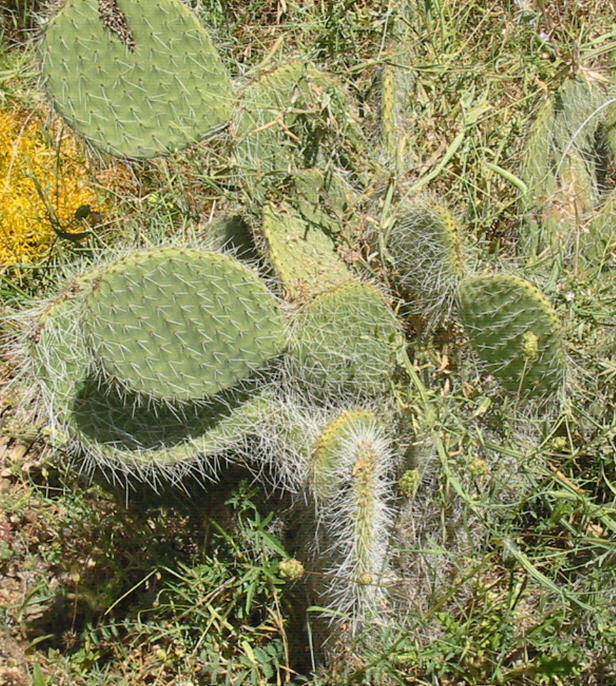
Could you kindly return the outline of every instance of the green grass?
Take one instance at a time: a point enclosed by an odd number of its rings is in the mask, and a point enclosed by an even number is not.
[[[387,580],[390,622],[353,635],[342,620],[324,651],[318,646],[326,630],[307,592],[312,569],[297,583],[283,578],[277,563],[297,553],[293,522],[282,517],[288,502],[278,494],[246,485],[244,473],[230,473],[227,485],[203,489],[190,481],[155,495],[81,480],[70,457],[47,448],[44,428],[18,420],[19,388],[4,388],[12,373],[12,359],[3,359],[0,470],[0,679],[43,686],[261,684],[309,684],[321,686],[360,684],[518,685],[609,684],[615,679],[616,459],[614,297],[605,274],[578,279],[564,270],[541,283],[563,322],[570,370],[566,401],[532,402],[507,394],[481,370],[455,320],[425,339],[416,320],[405,320],[410,360],[404,358],[394,397],[404,412],[398,438],[407,455],[405,467],[419,470],[419,487],[407,499],[396,493],[399,515],[391,545],[392,577]],[[607,84],[616,82],[609,59],[616,46],[612,2],[592,0],[577,3],[412,1],[403,13],[395,2],[204,1],[191,3],[211,25],[225,61],[239,77],[259,65],[300,55],[337,74],[357,101],[361,125],[373,148],[379,144],[380,68],[391,63],[407,76],[410,90],[403,132],[408,156],[403,173],[365,161],[367,225],[379,224],[379,205],[411,192],[438,198],[457,214],[479,263],[495,269],[521,263],[519,236],[523,221],[519,174],[525,138],[542,99],[575,73]],[[91,164],[103,177],[112,208],[83,243],[59,240],[45,265],[0,266],[0,311],[9,315],[54,289],[67,265],[85,257],[92,261],[111,244],[154,245],[166,236],[200,237],[207,232],[207,220],[250,203],[230,171],[227,142],[223,140],[150,163],[119,163],[94,155]],[[0,105],[48,108],[35,81],[34,52],[24,42],[23,26],[32,26],[32,3],[19,3],[7,13],[0,56]],[[386,266],[361,244],[350,257],[374,278],[383,278]],[[612,169],[605,179],[608,190],[616,186]],[[13,330],[4,319],[2,333]]]

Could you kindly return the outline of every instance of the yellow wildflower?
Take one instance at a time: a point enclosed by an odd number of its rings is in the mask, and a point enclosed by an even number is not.
[[[54,145],[46,141],[40,124],[32,113],[24,116],[21,112],[0,110],[0,265],[16,264],[22,262],[35,262],[45,257],[57,236],[49,219],[46,203],[50,205],[62,227],[68,227],[75,216],[75,212],[81,205],[96,205],[96,194],[89,184],[85,160],[74,139],[66,135]]]

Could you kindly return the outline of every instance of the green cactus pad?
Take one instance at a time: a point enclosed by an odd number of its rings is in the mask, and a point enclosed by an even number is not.
[[[462,236],[459,226],[449,210],[437,203],[416,202],[403,204],[397,210],[397,216],[386,237],[386,248],[394,269],[394,277],[401,289],[408,298],[411,312],[434,322],[447,314],[453,302],[458,284],[464,275],[465,267]]]
[[[270,393],[265,383],[259,390],[255,384],[242,390],[230,389],[213,397],[205,405],[195,404],[172,407],[154,404],[139,406],[129,397],[121,399],[113,389],[103,389],[92,376],[83,382],[70,410],[66,432],[85,454],[98,466],[136,473],[164,468],[172,469],[194,462],[200,458],[210,458],[232,448],[238,450],[256,424],[271,411]],[[209,470],[206,462],[202,470],[207,474]]]
[[[243,381],[241,389],[229,389],[197,404],[140,403],[125,392],[121,397],[113,387],[103,387],[91,373],[94,364],[82,335],[80,318],[83,311],[83,292],[78,288],[95,279],[94,272],[78,280],[63,294],[49,304],[37,318],[28,340],[30,371],[35,385],[37,402],[42,408],[52,442],[58,446],[75,448],[86,456],[92,466],[145,478],[166,471],[173,475],[189,469],[202,459],[198,470],[211,479],[216,471],[216,457],[231,449],[240,452],[255,426],[271,411],[271,387],[261,378]]]
[[[550,194],[545,197],[541,219],[542,224],[541,235],[543,248],[550,247],[552,254],[565,254],[570,249],[573,238],[578,233],[586,213],[591,210],[597,198],[597,194],[591,170],[581,154],[576,150],[572,148],[562,160],[558,180],[558,185],[552,188]]]
[[[523,157],[521,175],[528,188],[527,204],[534,206],[542,204],[544,200],[546,180],[549,174],[553,172],[554,162],[554,154],[553,131],[555,116],[555,110],[553,98],[549,96],[538,109],[535,118],[529,131]]]
[[[605,114],[605,120],[603,124],[603,136],[612,158],[616,158],[616,101],[606,107]],[[613,99],[614,95],[612,92],[611,96]]]
[[[600,270],[606,267],[613,268],[616,256],[616,190],[612,190],[607,196],[601,206],[588,223],[580,236],[580,255],[585,267],[585,273],[595,270]]]
[[[307,223],[295,209],[285,203],[277,207],[268,204],[263,211],[263,234],[265,238],[267,255],[287,293],[295,300],[304,300],[340,284],[349,281],[352,277],[347,267],[338,257],[332,237],[323,231],[320,226]]]
[[[568,146],[572,145],[583,154],[591,153],[595,145],[595,135],[602,118],[600,107],[605,100],[605,94],[597,81],[593,81],[582,77],[566,79],[556,94],[556,115],[554,125],[554,136],[556,149],[562,151]]]
[[[147,158],[177,150],[219,130],[230,119],[233,103],[230,80],[208,35],[192,11],[176,0],[116,0],[130,35],[130,39],[107,27],[100,14],[98,0],[67,0],[66,4],[47,26],[42,47],[44,77],[56,106],[71,127],[97,147],[116,156],[132,158]]]
[[[82,381],[91,366],[91,362],[79,324],[81,301],[64,293],[50,304],[37,320],[28,343],[28,351],[33,379],[36,385],[37,401],[45,413],[45,420],[55,428],[66,419],[68,409],[72,404]]]
[[[289,192],[290,202],[309,226],[318,228],[333,238],[339,238],[350,244],[355,240],[356,224],[360,221],[356,209],[360,201],[358,194],[346,181],[341,175],[335,172],[324,172],[316,168],[297,171],[293,176],[293,184]]]
[[[291,169],[315,166],[327,142],[331,145],[330,155],[341,160],[345,154],[345,147],[362,145],[361,133],[351,114],[353,108],[345,91],[335,79],[307,62],[291,61],[259,77],[248,86],[241,96],[234,126],[236,142],[236,160],[240,169],[264,175],[274,173],[285,174]]]
[[[286,337],[284,322],[275,299],[253,272],[228,256],[185,248],[166,248],[135,253],[119,260],[105,269],[95,281],[86,301],[85,326],[94,356],[99,360],[103,374],[131,392],[151,398],[174,401],[196,399],[223,391],[266,364],[284,348]]]
[[[297,311],[289,356],[291,376],[316,396],[334,392],[347,393],[356,396],[375,396],[388,390],[395,365],[395,358],[400,332],[398,323],[380,291],[372,285],[355,282],[349,282],[316,297]]]
[[[523,199],[526,216],[525,230],[522,236],[524,249],[533,263],[537,258],[546,267],[561,266],[579,241],[580,229],[586,215],[598,202],[597,163],[601,155],[597,154],[598,130],[605,131],[602,103],[606,102],[604,93],[597,83],[580,78],[566,80],[558,91],[543,103],[530,131],[524,155],[521,176],[529,188]]]
[[[497,274],[474,277],[463,281],[460,288],[460,316],[474,348],[489,372],[499,379],[506,389],[530,395],[543,395],[557,391],[563,377],[564,365],[561,327],[555,311],[545,296],[534,286],[523,279],[512,275]]]

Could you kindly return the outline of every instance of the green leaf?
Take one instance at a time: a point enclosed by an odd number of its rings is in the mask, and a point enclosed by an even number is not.
[[[35,663],[33,667],[32,680],[33,686],[47,686],[48,684],[47,680],[42,671],[38,663]]]

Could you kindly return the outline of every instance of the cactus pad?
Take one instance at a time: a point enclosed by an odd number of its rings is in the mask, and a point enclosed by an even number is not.
[[[161,404],[152,404],[138,407],[128,396],[122,399],[111,389],[101,388],[96,379],[90,377],[84,380],[71,408],[67,424],[67,433],[91,461],[98,466],[140,475],[162,469],[181,471],[202,459],[201,471],[211,478],[216,468],[215,458],[232,449],[241,458],[242,448],[253,428],[270,411],[269,394],[266,384],[258,392],[256,387],[228,390],[212,398],[205,404],[193,404],[174,407]]]
[[[226,459],[228,450],[241,459],[255,427],[271,410],[271,384],[264,383],[264,377],[243,380],[240,388],[229,389],[198,403],[150,402],[142,405],[126,391],[120,396],[112,386],[103,387],[92,373],[94,362],[85,343],[81,323],[84,292],[101,272],[97,270],[82,277],[38,314],[27,341],[27,351],[34,392],[54,445],[75,449],[86,458],[86,469],[97,468],[148,480],[166,472],[173,477],[195,468],[206,478],[215,478],[219,458]]]
[[[323,172],[315,167],[296,172],[293,176],[293,186],[290,191],[291,203],[297,210],[305,222],[312,227],[318,227],[328,235],[334,238],[342,238],[350,243],[356,239],[354,224],[360,220],[356,215],[355,210],[360,201],[358,194],[346,181],[341,175],[335,172]]]
[[[334,240],[319,226],[304,221],[299,213],[287,204],[283,203],[278,208],[268,204],[263,211],[263,232],[266,242],[267,255],[286,291],[293,299],[304,300],[312,296],[348,281],[353,277],[342,261],[337,257]]]
[[[98,276],[86,301],[85,324],[94,355],[100,362],[102,372],[128,391],[157,399],[188,400],[215,394],[233,385],[267,363],[283,349],[286,339],[284,324],[275,300],[255,274],[228,256],[185,248],[167,248],[132,254],[112,264]]]
[[[233,103],[229,79],[209,36],[192,11],[176,0],[116,0],[118,14],[125,29],[113,31],[101,12],[98,0],[67,0],[66,4],[47,26],[43,44],[43,70],[47,85],[57,107],[69,124],[95,146],[116,156],[134,158],[148,158],[182,148],[220,129],[230,118]]]
[[[613,268],[616,254],[616,190],[612,190],[606,197],[602,205],[590,220],[580,236],[580,252],[586,271],[592,271],[593,267],[598,270],[606,267]]]
[[[582,223],[599,198],[602,151],[598,149],[600,131],[606,134],[604,110],[605,95],[596,82],[578,78],[566,80],[554,96],[549,97],[540,108],[530,131],[524,155],[521,175],[529,189],[523,198],[526,215],[526,230],[523,235],[524,249],[533,262],[537,259],[548,266],[562,265],[579,240]]]
[[[289,359],[292,375],[311,392],[318,396],[330,392],[346,392],[355,396],[375,396],[388,390],[395,365],[396,346],[399,334],[399,325],[380,291],[371,285],[354,282],[349,282],[316,297],[300,309],[296,317],[294,334],[291,342]]]
[[[83,379],[88,372],[90,361],[79,323],[79,302],[64,293],[46,308],[37,320],[28,340],[28,354],[31,365],[31,372],[35,382],[37,397],[47,422],[55,429],[65,421]]]
[[[241,97],[234,128],[237,141],[236,160],[240,168],[261,174],[286,173],[291,169],[314,166],[322,154],[323,145],[335,141],[330,154],[340,159],[344,157],[344,149],[350,142],[361,145],[361,134],[350,114],[353,109],[347,95],[339,83],[332,77],[308,63],[292,61],[260,76],[247,87]]]
[[[543,395],[557,391],[563,376],[564,365],[561,327],[555,311],[545,296],[535,287],[523,279],[512,275],[486,275],[466,279],[460,286],[460,315],[475,350],[490,372],[501,381],[505,389],[530,395]]]
[[[451,213],[444,207],[436,203],[415,202],[409,205],[404,202],[397,211],[398,216],[386,237],[386,245],[389,257],[393,263],[394,273],[401,289],[410,300],[409,305],[412,313],[434,321],[448,313],[454,300],[456,289],[465,269],[462,236],[458,225]]]

